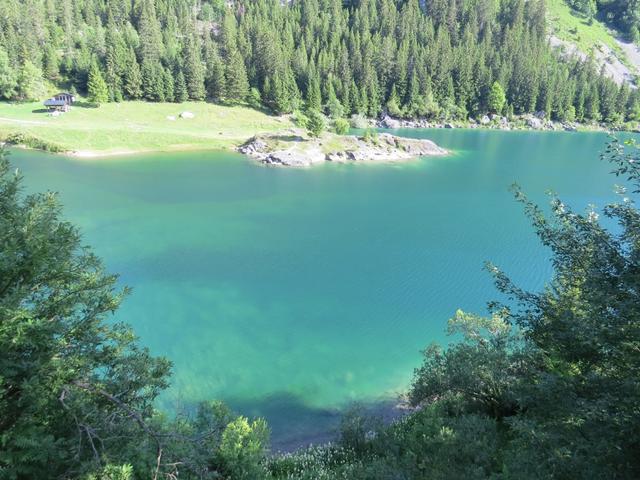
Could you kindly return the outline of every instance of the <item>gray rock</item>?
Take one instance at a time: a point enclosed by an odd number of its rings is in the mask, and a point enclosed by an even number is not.
[[[382,128],[395,129],[401,128],[402,124],[399,120],[393,118],[388,115],[386,115],[380,120],[380,125]]]
[[[391,162],[408,160],[422,156],[446,155],[446,151],[430,141],[397,137],[388,133],[380,133],[375,141],[365,140],[361,137],[325,134],[323,139],[312,138],[297,140],[296,132],[288,132],[292,134],[285,137],[282,133],[254,137],[240,147],[238,151],[254,158],[260,162],[267,165],[290,167],[307,167],[326,162],[340,163],[357,162]],[[339,144],[333,151],[326,152],[327,145]]]
[[[543,127],[543,123],[539,118],[535,117],[530,117],[526,118],[526,125],[530,128],[536,129],[540,129]]]

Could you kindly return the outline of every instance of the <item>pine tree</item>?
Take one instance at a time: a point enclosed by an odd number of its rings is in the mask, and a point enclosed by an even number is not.
[[[207,67],[205,83],[208,97],[216,101],[222,100],[225,96],[225,68],[218,52],[217,48],[214,47],[207,52],[207,57],[206,61]]]
[[[175,90],[175,84],[172,73],[169,69],[163,69],[162,76],[163,89],[164,97],[164,101],[171,102],[175,100],[174,94]]]
[[[344,117],[344,109],[338,98],[337,98],[333,84],[330,80],[328,83],[327,104],[327,110],[330,117],[335,120]]]
[[[396,88],[395,83],[393,86],[386,105],[387,110],[390,115],[396,117],[401,117],[403,114],[399,104],[399,99]]]
[[[321,115],[319,111],[311,109],[307,114],[309,119],[308,122],[307,127],[309,135],[313,137],[319,137],[325,129],[325,124],[323,116]]]
[[[322,101],[321,94],[320,85],[320,81],[317,74],[313,73],[309,76],[307,83],[306,101],[306,105],[307,109],[312,110],[320,110]]]
[[[174,91],[174,101],[178,103],[182,103],[188,100],[188,93],[185,80],[184,75],[181,70],[180,70],[176,76]]]
[[[138,26],[140,41],[140,49],[139,51],[143,64],[145,61],[153,63],[158,61],[161,57],[163,49],[163,44],[160,24],[156,12],[154,0],[142,0],[142,6]]]
[[[18,71],[16,82],[16,98],[21,101],[38,100],[45,94],[45,89],[41,70],[28,60],[27,59]]]
[[[59,79],[60,75],[60,70],[58,54],[54,46],[49,44],[44,50],[43,63],[44,68],[43,73],[44,77],[51,81],[55,81]]]
[[[291,112],[291,104],[281,75],[277,71],[273,77],[267,77],[265,81],[265,96],[264,100],[267,106],[275,113],[280,114]]]
[[[143,92],[146,99],[152,101],[157,101],[161,102],[165,100],[165,91],[163,77],[163,68],[159,62],[153,62],[144,60],[141,70]]]
[[[190,98],[194,100],[203,100],[205,97],[205,71],[202,62],[198,41],[194,37],[189,37],[184,48],[184,74],[188,93]]]
[[[0,46],[0,98],[11,99],[14,97],[17,83],[16,73],[9,63],[9,58],[7,52]]]
[[[124,41],[114,25],[110,23],[107,28],[106,43],[106,65],[105,80],[108,87],[110,100],[118,102],[122,100],[124,96],[123,81],[128,65],[127,50]]]
[[[493,84],[489,93],[488,102],[488,107],[491,113],[501,113],[506,103],[506,96],[504,91],[502,87],[499,82],[495,81]]]
[[[89,101],[99,106],[101,104],[109,101],[109,94],[107,85],[97,64],[97,62],[94,62],[91,67],[88,78],[87,89],[88,97]]]
[[[127,67],[125,71],[123,88],[125,93],[129,99],[137,99],[141,98],[143,94],[142,85],[142,74],[133,49],[130,49],[127,61]]]
[[[249,92],[249,84],[245,65],[240,53],[236,50],[231,52],[230,57],[227,61],[225,72],[225,99],[231,103],[242,102],[245,100]]]

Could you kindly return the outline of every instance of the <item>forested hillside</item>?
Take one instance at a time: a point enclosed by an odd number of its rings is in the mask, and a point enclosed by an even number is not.
[[[425,0],[299,0],[287,3],[277,0],[224,2],[215,0],[6,0],[0,3],[0,96],[12,100],[41,99],[49,88],[69,88],[88,95],[98,103],[142,98],[151,101],[183,101],[187,99],[265,106],[277,114],[303,109],[321,110],[335,118],[356,114],[374,117],[386,109],[394,116],[459,119],[491,113],[520,113],[542,111],[554,119],[615,122],[640,119],[640,96],[626,86],[618,87],[585,61],[559,58],[548,45],[544,0]]]

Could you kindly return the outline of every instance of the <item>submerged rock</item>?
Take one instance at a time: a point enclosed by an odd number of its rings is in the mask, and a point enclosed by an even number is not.
[[[326,162],[341,163],[388,162],[404,161],[423,156],[441,156],[449,153],[429,140],[412,139],[394,136],[388,133],[381,133],[370,138],[351,136],[341,136],[327,133],[320,138],[307,138],[300,130],[291,130],[285,133],[262,135],[254,137],[238,148],[239,152],[256,159],[260,162],[267,165],[295,167],[308,167]]]

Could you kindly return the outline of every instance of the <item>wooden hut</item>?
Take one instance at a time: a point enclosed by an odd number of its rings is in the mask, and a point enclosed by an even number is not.
[[[75,97],[70,93],[66,92],[62,92],[49,99],[44,102],[44,106],[48,108],[51,111],[55,111],[68,112],[71,106],[75,100]]]

